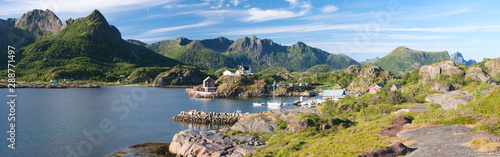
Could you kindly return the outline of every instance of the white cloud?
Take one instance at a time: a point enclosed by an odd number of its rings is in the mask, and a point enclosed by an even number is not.
[[[217,23],[216,21],[210,20],[205,20],[207,21],[199,22],[200,23],[186,25],[169,27],[154,29],[147,31],[141,34],[140,36],[152,36],[160,34],[165,34],[169,32],[174,31],[185,29],[201,27],[212,25]]]
[[[359,30],[365,26],[364,24],[341,24],[337,25],[315,24],[308,24],[306,25],[282,26],[264,27],[256,28],[244,29],[240,29],[242,28],[232,31],[227,31],[227,30],[219,33],[217,34],[228,35],[240,35],[261,34],[270,34],[279,33],[300,32],[314,32],[318,31],[335,30]]]
[[[248,1],[246,0],[230,0],[230,4],[231,2],[234,6],[238,6],[238,4],[242,4],[240,3]]]
[[[121,12],[131,10],[145,9],[154,6],[162,5],[170,2],[174,0],[159,1],[153,0],[90,0],[79,1],[69,0],[45,0],[41,1],[33,0],[19,0],[17,1],[1,2],[3,3],[0,7],[1,13],[0,11],[0,15],[6,15],[21,14],[30,11],[34,9],[49,9],[59,15],[61,14],[66,15],[70,15],[80,17],[87,15],[95,9],[99,9],[102,13],[110,13]]]
[[[207,6],[210,4],[207,2],[202,2],[204,3],[188,4],[170,4],[163,6],[163,8],[170,9],[180,8],[184,8],[199,7]]]
[[[303,15],[303,14],[290,11],[282,9],[276,10],[262,10],[258,8],[252,8],[246,11],[248,12],[249,16],[242,19],[242,21],[249,22],[261,22],[266,21],[279,19],[283,19],[295,17]]]
[[[322,6],[321,11],[324,13],[329,13],[337,11],[338,9],[336,6],[332,5],[327,5],[323,7]]]
[[[410,34],[391,34],[389,35],[380,35],[382,36],[381,38],[387,39],[391,39],[408,40],[427,40],[444,39],[448,39],[453,38],[453,36],[437,35],[428,35]]]
[[[444,27],[424,28],[391,28],[379,29],[382,31],[402,31],[421,32],[469,32],[500,32],[500,25],[478,25],[476,26],[466,26],[448,27]]]
[[[302,16],[306,15],[312,7],[311,3],[306,2],[302,2],[300,6],[301,10],[297,12],[291,11],[292,10],[280,9],[273,9],[263,10],[259,8],[252,8],[247,10],[247,12],[248,16],[243,18],[242,17],[242,21],[249,22],[262,22],[272,20],[280,19],[284,19]],[[297,5],[299,2],[295,0],[286,0],[289,1],[292,5]]]
[[[294,6],[298,4],[299,4],[298,0],[285,0],[285,1],[290,3],[290,5]]]

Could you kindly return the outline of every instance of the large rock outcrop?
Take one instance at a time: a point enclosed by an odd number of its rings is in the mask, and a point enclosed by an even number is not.
[[[420,69],[420,71],[419,76],[423,78],[425,79],[423,80],[434,79],[438,79],[440,75],[441,74],[448,75],[450,78],[452,75],[456,75],[463,76],[464,74],[464,72],[460,67],[456,66],[454,62],[447,60],[449,61],[445,61],[437,63],[430,65],[422,66]]]
[[[492,77],[496,78],[500,73],[500,58],[498,58],[496,59],[490,60],[485,62],[484,66],[489,70],[491,70],[490,75]]]
[[[248,116],[241,119],[230,128],[233,130],[239,130],[243,132],[249,131],[252,132],[263,132],[272,133],[274,132],[274,128],[277,126],[277,122],[272,120],[269,116],[261,114],[262,115]]]
[[[202,84],[203,80],[208,76],[207,74],[202,72],[198,69],[194,67],[188,66],[176,66],[171,70],[160,74],[155,78],[154,82],[154,86],[157,87],[162,87],[172,85],[191,85]]]
[[[487,84],[498,85],[498,83],[494,80],[485,72],[479,66],[473,66],[468,69],[466,76],[466,78],[476,80],[482,81],[480,82]]]
[[[455,90],[455,89],[452,85],[441,83],[432,83],[431,88],[432,91],[436,91],[445,93],[448,92]]]
[[[442,109],[450,109],[457,108],[459,104],[465,105],[469,103],[475,97],[467,93],[460,91],[452,91],[452,92],[441,94],[436,94],[426,97],[425,100],[431,103],[440,104]]]
[[[186,156],[243,156],[250,153],[259,146],[264,145],[261,141],[255,141],[260,137],[256,136],[242,135],[238,135],[233,138],[226,135],[221,134],[221,132],[216,130],[206,131],[202,131],[184,130],[174,135],[172,142],[169,147],[169,152],[179,155]]]
[[[346,72],[353,74],[356,76],[346,89],[356,92],[363,93],[367,91],[369,87],[370,86],[375,83],[382,83],[387,81],[393,78],[395,76],[394,75],[382,69],[381,67],[373,65],[352,65],[346,69]]]

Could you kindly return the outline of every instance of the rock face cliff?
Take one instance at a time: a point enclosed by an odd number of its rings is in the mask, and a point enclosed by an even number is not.
[[[352,65],[346,69],[346,72],[353,74],[356,76],[346,89],[356,92],[360,92],[363,93],[367,91],[370,86],[375,83],[383,83],[388,81],[393,78],[394,78],[394,75],[389,72],[382,69],[381,67],[373,65]]]
[[[48,10],[39,10],[35,9],[24,14],[21,18],[15,19],[10,19],[4,20],[0,19],[0,36],[3,36],[0,39],[0,46],[5,47],[9,45],[19,48],[30,44],[43,39],[48,39],[54,37],[61,28],[62,24],[60,20],[52,11]]]
[[[498,59],[489,60],[484,63],[484,65],[487,69],[491,71],[490,73],[489,73],[491,77],[497,78],[499,76],[500,72],[500,58],[496,58]]]
[[[482,81],[480,82],[487,84],[498,85],[498,83],[491,78],[487,73],[483,71],[483,69],[478,66],[480,65],[476,65],[476,66],[469,67],[469,68],[465,77],[470,79]]]
[[[464,70],[459,67],[455,66],[455,64],[451,61],[447,60],[449,61],[445,61],[437,63],[431,65],[423,66],[420,69],[420,71],[419,76],[423,78],[425,79],[423,80],[434,79],[439,78],[440,74],[444,74],[449,76],[450,77],[453,75],[457,75],[462,76],[465,74]]]

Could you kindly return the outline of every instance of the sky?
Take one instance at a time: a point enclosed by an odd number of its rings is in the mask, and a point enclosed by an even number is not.
[[[0,19],[19,18],[22,14],[34,9],[51,9],[63,22],[68,19],[88,16],[94,9],[99,9],[109,22],[120,30],[123,38],[140,40],[148,44],[163,40],[172,40],[180,37],[184,37],[195,40],[210,39],[222,36],[233,40],[254,35],[261,39],[271,39],[276,43],[284,45],[291,45],[300,41],[334,54],[346,54],[355,60],[362,61],[376,57],[383,57],[399,46],[405,46],[412,49],[427,51],[447,51],[450,55],[458,51],[462,53],[465,59],[474,59],[480,62],[484,58],[500,58],[500,2],[492,0],[475,1],[465,0],[381,0],[377,1],[367,0],[215,0],[89,0],[82,1],[62,0],[0,0]]]

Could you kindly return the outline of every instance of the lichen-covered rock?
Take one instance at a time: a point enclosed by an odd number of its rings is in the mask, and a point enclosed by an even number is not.
[[[292,121],[290,123],[289,122],[287,128],[285,129],[285,133],[296,133],[303,130],[307,129],[308,125],[308,121],[304,119],[299,119]]]
[[[457,108],[460,104],[464,105],[470,102],[474,98],[472,95],[465,93],[461,91],[452,91],[452,92],[441,94],[437,94],[426,97],[425,100],[431,103],[440,104],[442,109],[448,109]]]
[[[184,156],[224,156],[241,155],[245,155],[250,153],[259,146],[263,145],[265,144],[261,142],[255,141],[256,137],[248,136],[253,138],[244,138],[247,139],[253,139],[244,144],[243,141],[229,137],[229,136],[221,134],[221,132],[212,130],[213,131],[202,131],[184,130],[174,135],[173,141],[171,143],[169,147],[169,152],[179,155]]]
[[[454,90],[456,89],[452,86],[448,84],[438,83],[433,83],[431,86],[431,90],[436,91],[442,92],[444,93],[449,92]]]
[[[458,105],[463,105],[467,104],[471,101],[472,101],[474,97],[471,95],[464,95],[466,96],[462,96],[450,97],[445,100],[447,101],[445,101],[441,104],[441,108],[446,109],[454,109],[458,107]]]
[[[422,66],[420,69],[419,76],[425,79],[426,80],[431,79],[435,79],[439,78],[439,75],[442,74],[448,75],[450,77],[453,75],[457,75],[461,76],[464,75],[464,71],[459,67],[454,64],[453,61],[448,61],[450,60],[446,61],[445,61],[437,63],[430,65]]]
[[[239,130],[243,132],[249,131],[252,132],[260,132],[260,131],[269,133],[273,133],[274,129],[277,125],[278,124],[274,121],[273,121],[268,117],[264,115],[259,115],[255,116],[248,116],[241,119],[230,128],[233,130]]]
[[[499,84],[495,81],[486,73],[478,66],[471,66],[473,67],[469,67],[468,72],[467,70],[466,78],[476,80],[482,81],[480,82],[487,84],[497,85]]]

